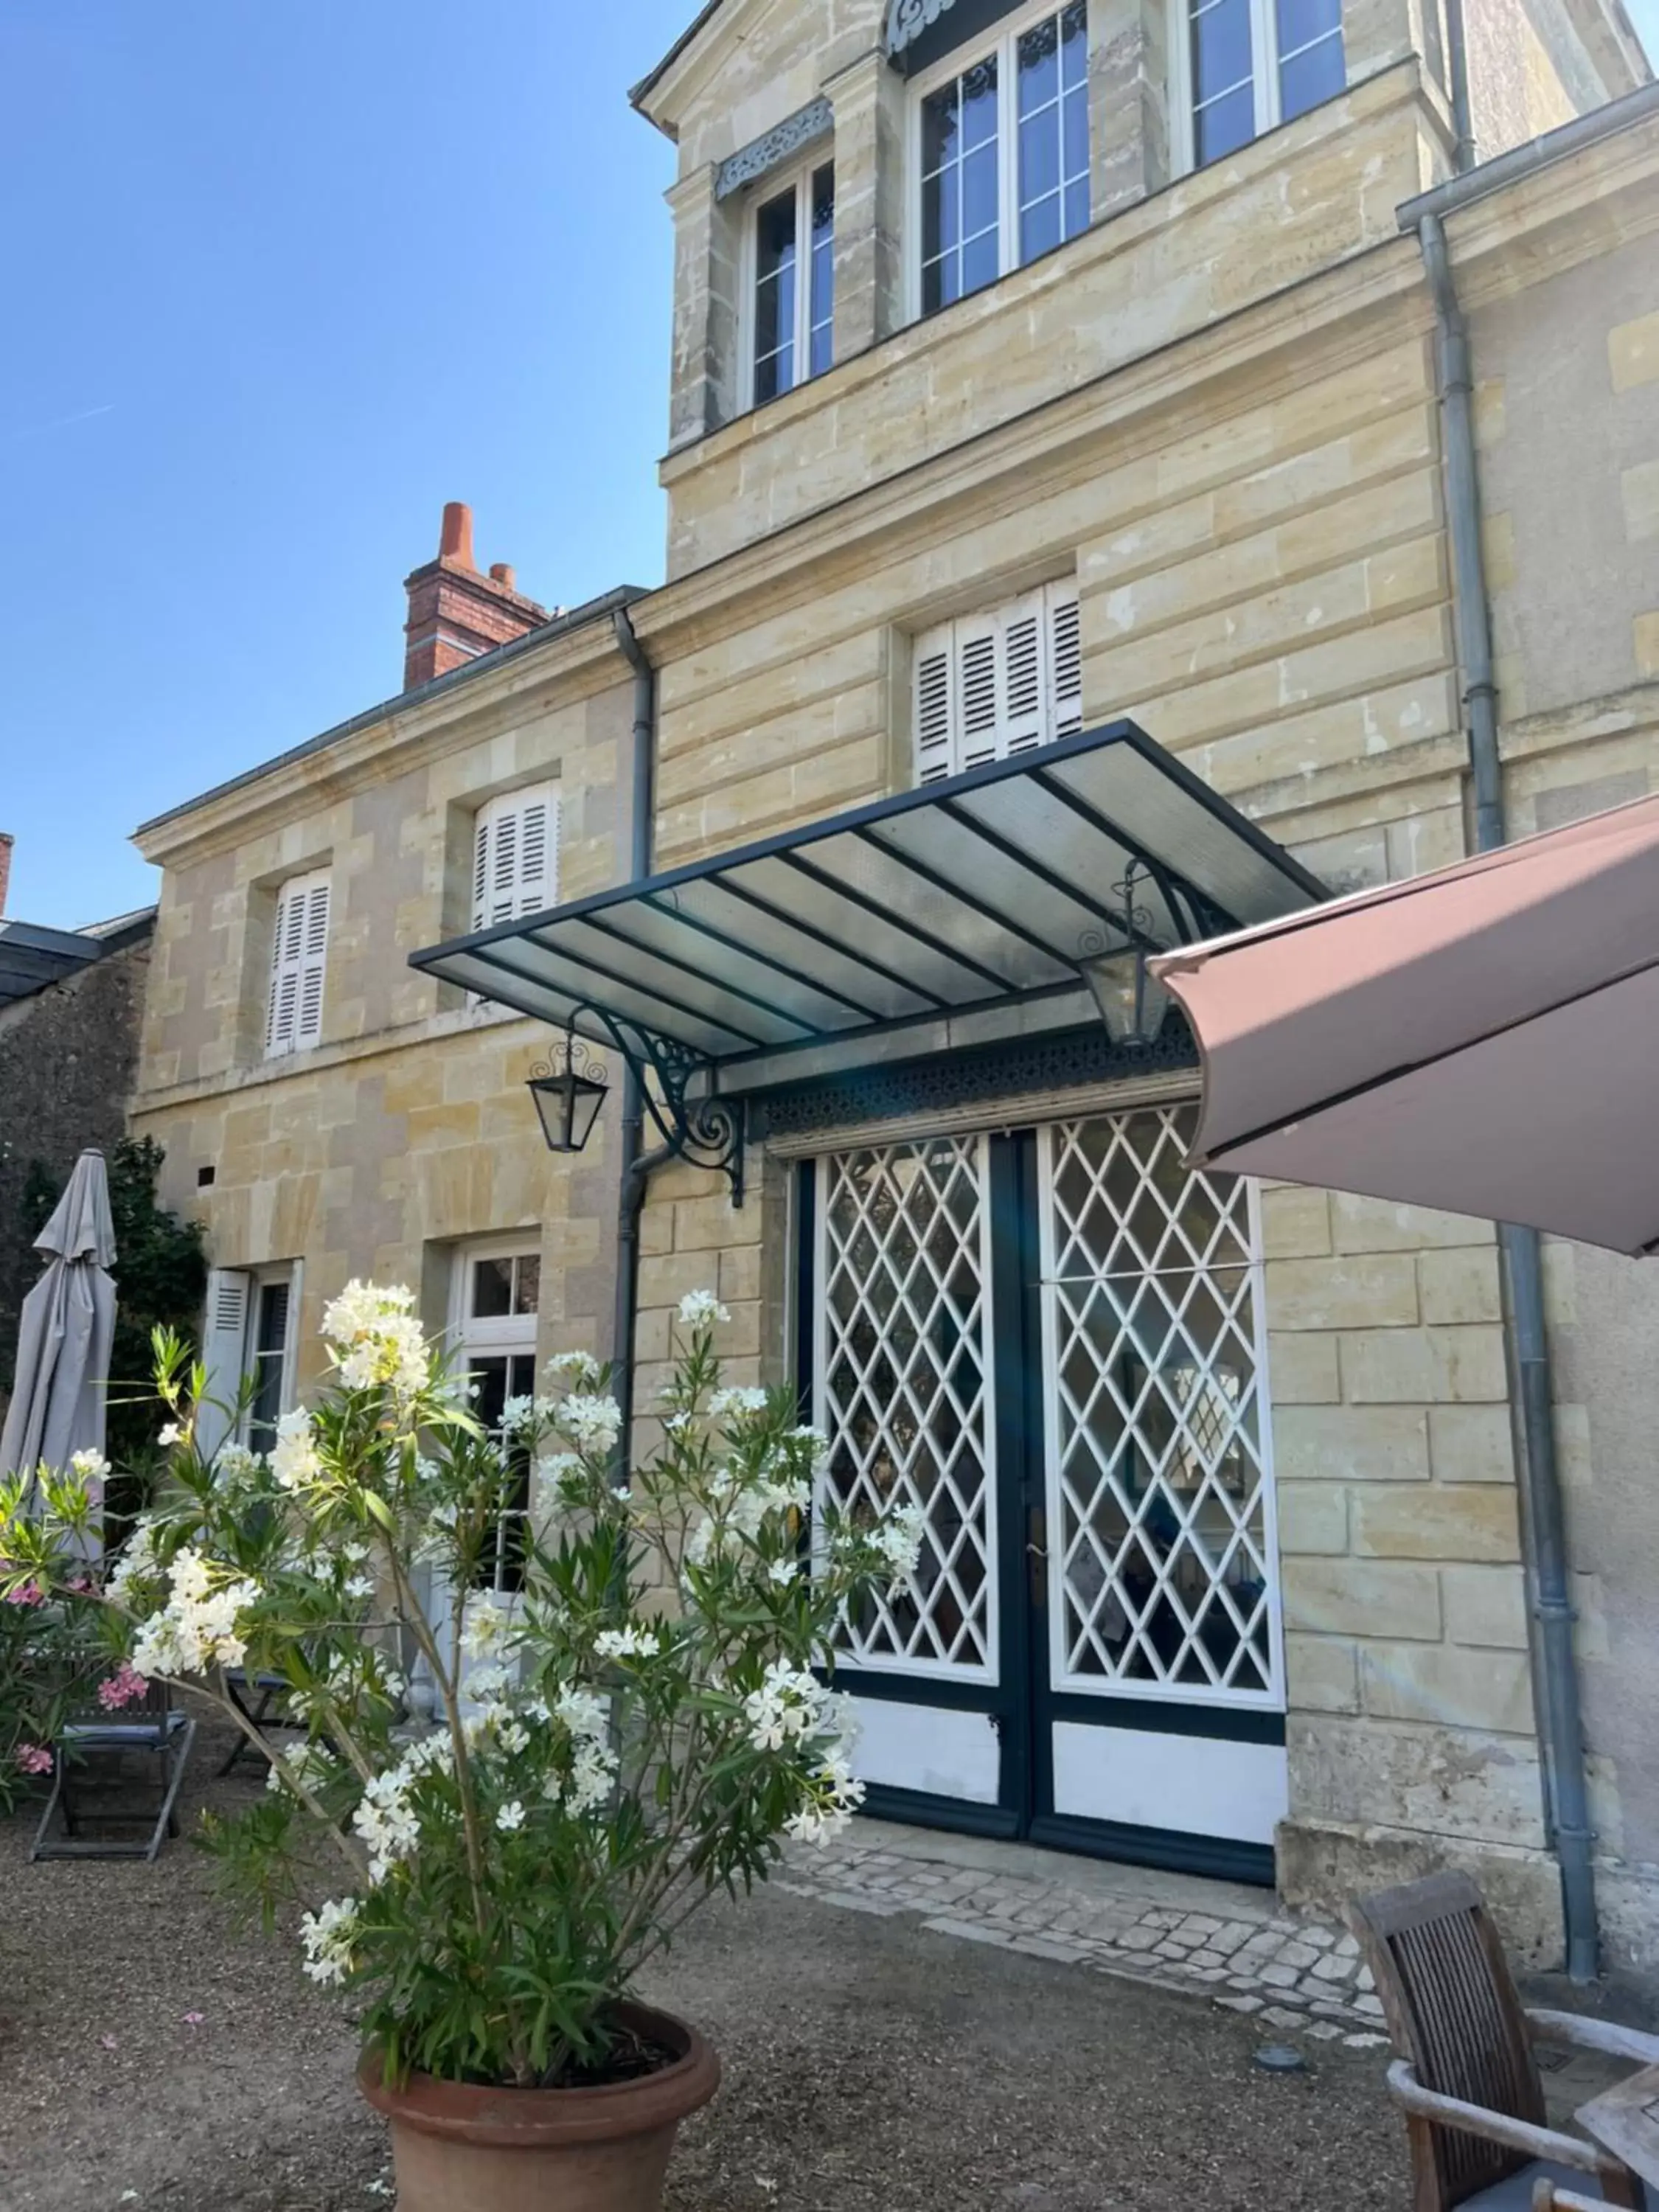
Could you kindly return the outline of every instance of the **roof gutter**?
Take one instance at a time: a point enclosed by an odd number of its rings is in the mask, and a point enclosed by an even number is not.
[[[1565,1507],[1554,1434],[1554,1391],[1538,1231],[1504,1223],[1498,1232],[1504,1264],[1504,1346],[1518,1420],[1522,1521],[1534,1631],[1533,1644],[1549,1836],[1559,1868],[1567,1972],[1580,1984],[1595,1978],[1600,1948],[1581,1697],[1574,1644]],[[1455,611],[1478,851],[1490,851],[1507,842],[1489,593],[1484,563],[1469,333],[1456,293],[1443,216],[1659,109],[1659,90],[1652,87],[1443,185],[1400,209],[1401,228],[1416,232],[1433,303]]]

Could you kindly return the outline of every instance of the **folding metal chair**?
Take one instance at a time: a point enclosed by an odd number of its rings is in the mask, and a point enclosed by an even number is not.
[[[53,1788],[30,1851],[32,1860],[61,1857],[135,1857],[154,1862],[165,1839],[179,1832],[174,1810],[198,1727],[193,1717],[174,1708],[167,1686],[151,1682],[143,1700],[111,1713],[95,1706],[78,1709],[63,1723],[55,1739]],[[135,1809],[131,1801],[131,1767],[141,1763],[148,1802]],[[120,1826],[146,1831],[141,1837],[120,1838],[86,1832]],[[129,1796],[125,1804],[110,1802],[122,1790]]]
[[[223,1677],[225,1691],[232,1704],[264,1741],[267,1722],[273,1719],[271,1708],[291,1686],[284,1675],[263,1672],[251,1676],[244,1668],[226,1668]],[[231,1749],[216,1772],[219,1778],[229,1775],[241,1760],[256,1759],[258,1752],[247,1735],[240,1729],[235,1733]]]

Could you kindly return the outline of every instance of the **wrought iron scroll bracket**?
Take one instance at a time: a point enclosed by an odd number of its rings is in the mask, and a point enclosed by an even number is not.
[[[574,1008],[567,1024],[568,1046],[576,1039],[576,1023],[586,1016],[622,1058],[636,1079],[644,1111],[657,1134],[664,1155],[728,1177],[734,1206],[744,1205],[746,1102],[724,1097],[713,1087],[718,1077],[714,1063],[687,1046],[619,1018],[602,1007],[586,1001]],[[701,1097],[691,1097],[690,1085],[699,1074],[708,1077],[711,1087]]]

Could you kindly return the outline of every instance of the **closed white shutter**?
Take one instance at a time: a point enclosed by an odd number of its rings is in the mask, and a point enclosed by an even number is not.
[[[481,808],[476,818],[473,870],[472,928],[476,930],[543,912],[556,903],[559,799],[552,786],[544,785],[506,794]]]
[[[234,1428],[246,1354],[248,1316],[252,1288],[252,1277],[243,1271],[214,1268],[209,1273],[204,1326],[202,1361],[205,1372],[205,1392],[195,1419],[194,1437],[198,1450],[204,1459],[215,1453]]]
[[[320,1040],[330,910],[330,878],[325,872],[293,880],[283,886],[278,897],[274,936],[265,1048],[269,1057],[317,1043]]]
[[[925,783],[1019,754],[1082,729],[1079,605],[1075,586],[1068,582],[1031,593],[994,610],[940,626],[915,638],[913,652],[916,772],[918,783]]]
[[[1048,632],[1051,658],[1052,735],[1057,738],[1079,733],[1083,726],[1082,675],[1079,601],[1075,587],[1070,585],[1050,586],[1045,594]]]

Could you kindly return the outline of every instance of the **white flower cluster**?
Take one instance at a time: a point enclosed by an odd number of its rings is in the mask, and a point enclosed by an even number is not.
[[[744,1711],[750,1724],[750,1739],[757,1750],[779,1751],[796,1742],[830,1732],[837,1723],[840,1708],[830,1692],[811,1673],[794,1668],[781,1659],[769,1665],[761,1688],[748,1694],[744,1700]]]
[[[915,1573],[920,1559],[927,1515],[918,1504],[908,1504],[891,1510],[871,1534],[869,1541],[891,1570],[895,1581],[905,1580]]]
[[[551,1356],[545,1363],[546,1372],[568,1389],[577,1390],[591,1390],[599,1383],[602,1372],[600,1363],[589,1353],[583,1351],[568,1351]]]
[[[695,1330],[705,1328],[729,1322],[731,1316],[728,1310],[709,1289],[699,1289],[687,1292],[679,1302],[678,1317],[682,1326]]]
[[[299,1787],[313,1791],[326,1782],[339,1765],[337,1759],[323,1744],[303,1741],[285,1747],[271,1763],[267,1774],[265,1788],[272,1793],[281,1792],[285,1786],[284,1776]]]
[[[95,1449],[84,1449],[73,1454],[70,1460],[71,1469],[82,1481],[90,1484],[102,1481],[111,1473],[111,1463],[102,1453]]]
[[[167,1604],[142,1626],[131,1657],[136,1671],[147,1677],[200,1674],[211,1664],[238,1666],[246,1654],[246,1639],[237,1632],[238,1616],[262,1595],[258,1585],[247,1578],[215,1582],[212,1570],[196,1551],[185,1547],[175,1555],[170,1568],[170,1596]]]
[[[574,1392],[563,1401],[559,1409],[559,1425],[581,1450],[592,1455],[604,1457],[614,1450],[620,1436],[622,1422],[621,1411],[614,1398]]]
[[[215,1475],[224,1486],[234,1486],[249,1481],[258,1474],[263,1463],[260,1455],[242,1444],[229,1439],[220,1446],[214,1462]]]
[[[406,1287],[378,1285],[355,1279],[324,1310],[321,1331],[331,1345],[342,1385],[352,1390],[389,1385],[398,1396],[406,1400],[427,1387],[430,1378],[430,1358],[419,1321],[414,1312],[415,1294]]]
[[[356,1899],[348,1898],[326,1903],[317,1912],[302,1915],[300,1935],[307,1954],[303,1971],[319,1984],[343,1984],[353,1964],[352,1942],[356,1932],[358,1908]]]
[[[565,1810],[576,1816],[596,1810],[608,1801],[618,1765],[617,1755],[611,1747],[609,1712],[605,1701],[590,1692],[569,1688],[560,1694],[550,1709],[539,1705],[532,1711],[562,1724],[572,1744],[569,1775],[550,1772],[544,1786],[545,1796],[562,1803]]]
[[[823,1847],[845,1829],[865,1797],[865,1784],[853,1777],[844,1749],[831,1753],[811,1779],[814,1795],[811,1802],[792,1815],[785,1824],[785,1832],[793,1839]]]
[[[453,1748],[447,1735],[438,1731],[409,1746],[400,1763],[371,1779],[353,1814],[352,1825],[369,1852],[368,1876],[372,1883],[382,1883],[399,1862],[412,1855],[419,1841],[419,1817],[411,1801],[413,1790],[422,1776],[435,1769],[448,1769],[453,1759]]]
[[[471,1597],[465,1607],[461,1636],[462,1650],[470,1657],[488,1658],[503,1650],[513,1626],[513,1613],[486,1594]]]
[[[135,1525],[106,1584],[106,1595],[118,1604],[124,1603],[131,1594],[132,1584],[155,1571],[155,1527],[150,1521],[142,1520]]]
[[[510,1437],[523,1436],[531,1441],[556,1423],[560,1409],[559,1401],[548,1395],[532,1396],[527,1395],[507,1399],[501,1411],[501,1427],[504,1436]]]
[[[309,1414],[304,1407],[296,1407],[279,1418],[270,1457],[270,1472],[281,1487],[295,1493],[315,1483],[321,1472],[320,1461],[315,1447]]]
[[[765,1389],[756,1387],[728,1387],[714,1392],[708,1402],[709,1417],[718,1423],[727,1424],[764,1413],[768,1408],[769,1394]]]
[[[664,1648],[661,1637],[655,1632],[631,1623],[623,1629],[602,1631],[595,1638],[594,1650],[599,1658],[652,1657],[659,1655]]]

